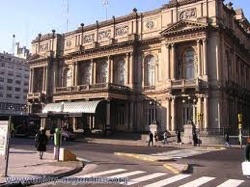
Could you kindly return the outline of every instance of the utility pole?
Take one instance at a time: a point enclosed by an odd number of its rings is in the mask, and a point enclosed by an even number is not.
[[[108,4],[108,0],[104,0],[102,1],[103,5],[104,7],[105,5],[106,15],[106,22],[107,20],[107,10]]]

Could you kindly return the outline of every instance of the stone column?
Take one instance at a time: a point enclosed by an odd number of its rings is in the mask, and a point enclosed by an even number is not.
[[[142,62],[142,88],[146,87],[145,86],[145,61],[144,60],[146,59],[142,58],[143,59]]]
[[[170,131],[171,131],[171,106],[170,101],[171,103],[170,99],[167,99],[167,116],[166,114],[167,118],[166,120],[167,126],[167,130]]]
[[[207,129],[208,127],[208,111],[209,109],[208,106],[209,108],[208,103],[208,98],[206,95],[204,98],[204,115],[203,113],[204,118],[203,116],[204,120],[203,118],[204,124],[204,129]]]
[[[171,102],[171,129],[169,130],[174,131],[175,129],[175,97],[172,97]]]
[[[171,76],[172,74],[171,79],[175,79],[175,75],[176,77],[175,73],[176,69],[175,62],[175,46],[174,45],[176,44],[172,43],[171,46],[172,47],[171,50]]]
[[[200,115],[202,112],[202,106],[201,108],[202,104],[202,98],[200,97],[198,97],[197,106],[198,115]],[[199,129],[203,128],[203,125],[201,120],[198,120],[198,127]]]
[[[167,52],[166,56],[167,54],[167,58],[165,59],[167,59],[166,64],[167,62],[166,66],[167,64],[166,69],[166,77],[168,81],[170,78],[170,45],[168,44],[166,44]]]
[[[113,83],[113,70],[114,72],[113,67],[113,62],[114,64],[113,59],[110,59],[110,83]]]
[[[111,81],[111,76],[110,78],[111,72],[111,67],[110,54],[108,57],[108,65],[107,70],[108,68],[107,75],[107,82],[110,83]]]
[[[46,87],[46,68],[44,65],[43,70],[43,80],[42,78],[43,82],[42,87],[42,91],[45,91]]]
[[[201,75],[202,68],[201,61],[200,56],[201,58],[200,52],[200,48],[201,44],[200,46],[200,40],[197,40],[197,63],[198,67],[197,68],[198,72],[196,73],[198,73],[198,77],[202,76]]]
[[[76,62],[78,61],[74,62],[75,70],[75,75],[74,80],[75,78],[75,82],[74,86],[77,86],[78,84],[78,62]]]
[[[134,111],[134,104],[132,100],[130,103],[130,110],[129,108],[130,112],[129,126],[128,128],[133,130],[133,125]]]
[[[110,100],[107,100],[107,104],[106,119],[106,126],[105,130],[108,131],[112,130],[111,129],[110,118]]]
[[[44,92],[48,93],[47,92],[48,86],[48,79],[49,73],[47,65],[45,68],[45,85]]]
[[[91,60],[92,68],[92,84],[96,84],[96,62],[93,61],[93,59]]]
[[[134,54],[132,53],[128,54],[130,55],[129,62],[129,77],[131,88],[134,82]]]
[[[126,54],[126,59],[125,66],[126,70],[125,71],[126,75],[126,79],[125,82],[126,80],[125,84],[129,85],[130,83],[130,67],[129,60],[130,56],[129,55],[131,54],[127,53]]]
[[[73,62],[72,66],[71,64],[72,68],[72,86],[75,86],[75,62]]]
[[[203,72],[206,77],[207,75],[207,41],[205,37],[202,41],[203,41],[203,66],[204,72]]]
[[[34,76],[33,78],[34,70],[32,67],[30,70],[30,71],[29,75],[30,73],[29,78],[29,92],[32,93],[33,93],[33,80]]]

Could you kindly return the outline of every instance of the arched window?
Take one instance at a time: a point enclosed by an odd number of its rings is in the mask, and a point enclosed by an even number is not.
[[[106,83],[107,77],[107,62],[105,61],[99,61],[101,62],[97,62],[96,69],[96,83]]]
[[[91,76],[92,75],[91,72],[91,66],[90,62],[86,62],[82,64],[81,67],[80,73],[81,77],[80,84],[85,85],[90,84]]]
[[[145,85],[147,86],[151,86],[155,85],[156,73],[156,66],[155,57],[151,55],[148,55],[145,59],[145,71],[144,69]]]
[[[63,87],[68,87],[72,85],[71,83],[71,79],[72,75],[71,70],[68,68],[67,67],[64,71],[63,76]]]
[[[114,82],[117,84],[124,85],[125,83],[125,63],[124,59],[120,59],[114,63],[114,69],[115,73],[114,78]]]
[[[195,75],[195,60],[194,62],[195,56],[195,52],[193,48],[189,48],[184,51],[183,61],[183,65],[184,71],[183,69],[184,76],[183,74],[184,78],[185,79],[194,79]]]

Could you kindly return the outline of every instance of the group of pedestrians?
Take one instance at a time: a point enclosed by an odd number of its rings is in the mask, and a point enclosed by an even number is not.
[[[156,146],[157,142],[158,142],[159,136],[155,130],[154,135],[150,130],[148,140],[148,146],[153,145],[151,146]],[[164,145],[168,144],[168,138],[169,134],[167,130],[162,134],[162,144]],[[178,144],[182,144],[181,137],[181,133],[180,131],[176,131],[176,135],[177,139],[176,141]]]

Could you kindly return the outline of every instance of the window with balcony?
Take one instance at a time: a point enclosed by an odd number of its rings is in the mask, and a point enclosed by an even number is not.
[[[63,76],[63,87],[68,87],[72,86],[71,80],[72,78],[72,73],[70,69],[68,68],[67,67],[64,71]]]
[[[36,94],[36,92],[40,92],[42,91],[43,79],[43,68],[35,68],[34,71],[34,76],[35,74],[34,78],[33,82],[34,80],[34,90],[33,90]],[[21,85],[21,82],[20,83]]]
[[[195,52],[193,48],[189,48],[185,50],[183,56],[183,65],[184,71],[183,69],[184,76],[183,74],[184,79],[188,79],[189,80],[194,79],[195,75],[195,60],[194,62],[195,56]]]
[[[125,67],[125,63],[124,59],[120,59],[117,61],[115,61],[114,66],[114,83],[122,85],[126,84],[125,83],[125,73],[126,75],[125,71],[126,71]]]
[[[97,61],[96,68],[96,83],[106,83],[107,77],[107,62],[105,61],[99,61],[98,63]]]
[[[156,79],[156,60],[154,56],[152,55],[148,55],[145,59],[145,66],[144,73],[145,79],[144,77],[145,82],[145,86],[151,86],[155,85]]]
[[[178,58],[177,63],[177,77],[178,79],[182,79],[191,80],[195,78],[196,72],[195,73],[196,67],[195,69],[196,61],[196,54],[193,48],[191,47],[185,49],[180,53],[177,55],[181,58]]]
[[[87,85],[91,83],[90,81],[92,76],[91,69],[91,63],[89,62],[85,62],[87,63],[82,63],[80,66],[80,80],[79,84],[83,85]]]

